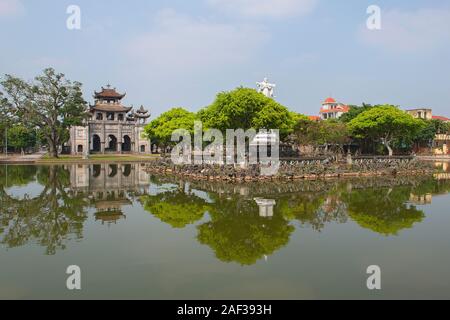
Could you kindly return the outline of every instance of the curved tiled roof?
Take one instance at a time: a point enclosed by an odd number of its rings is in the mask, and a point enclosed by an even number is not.
[[[119,100],[123,99],[126,95],[127,94],[121,94],[117,92],[115,88],[113,89],[109,88],[109,87],[105,89],[105,88],[102,87],[102,91],[100,92],[94,92],[94,97],[97,99],[109,99],[107,98],[114,99],[119,99]]]
[[[122,112],[127,113],[131,111],[132,109],[132,107],[126,107],[119,104],[96,104],[95,106],[91,106],[91,110],[107,112]]]

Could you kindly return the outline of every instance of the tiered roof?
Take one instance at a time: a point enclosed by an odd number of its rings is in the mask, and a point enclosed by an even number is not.
[[[136,112],[135,117],[142,119],[146,119],[150,118],[151,115],[149,113],[147,109],[146,111],[142,105]]]
[[[117,92],[115,88],[111,88],[110,84],[106,88],[102,87],[102,92],[94,92],[95,105],[91,106],[91,112],[96,111],[104,112],[127,113],[131,111],[133,107],[128,107],[121,105],[121,101],[127,94],[121,94]]]
[[[102,91],[100,92],[94,92],[94,98],[96,99],[113,100],[118,101],[116,100],[121,100],[126,96],[126,92],[125,94],[121,94],[116,91],[116,88],[112,88],[112,90],[110,85],[107,85],[107,88],[102,87]]]

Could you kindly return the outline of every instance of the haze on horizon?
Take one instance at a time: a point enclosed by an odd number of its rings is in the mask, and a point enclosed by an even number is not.
[[[377,103],[391,103],[406,108],[430,107],[436,115],[450,116],[447,105],[450,100],[450,4],[444,0],[411,0],[381,1],[351,0],[347,1],[315,0],[237,0],[153,1],[135,0],[130,3],[117,0],[78,1],[24,0],[0,0],[0,36],[3,40],[0,63],[0,74],[10,73],[30,80],[48,66],[66,74],[69,79],[83,82],[85,99],[92,103],[92,93],[108,83],[127,94],[125,103],[136,107],[142,104],[151,110],[154,117],[176,105],[196,111],[212,102],[217,92],[243,86],[254,88],[256,83],[266,77],[277,85],[276,100],[299,113],[317,115],[322,101],[330,95],[346,104]],[[382,11],[382,29],[377,31],[366,29],[367,9],[369,5],[378,5]],[[81,30],[68,30],[66,26],[68,5],[78,5],[81,9]]]

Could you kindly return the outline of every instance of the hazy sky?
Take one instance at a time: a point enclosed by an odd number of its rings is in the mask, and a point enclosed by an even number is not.
[[[30,79],[46,67],[52,66],[72,79],[84,83],[85,99],[92,102],[92,91],[109,83],[128,94],[125,104],[138,106],[143,103],[155,116],[177,105],[195,111],[212,102],[217,92],[243,86],[253,87],[266,76],[277,85],[276,95],[279,102],[298,112],[317,115],[322,101],[330,95],[342,102],[350,104],[371,103],[388,103],[400,105],[404,108],[423,107],[433,108],[435,114],[450,116],[450,2],[446,0],[379,0],[170,0],[166,1],[122,0],[69,1],[61,0],[0,0],[0,74],[8,73]],[[366,26],[368,5],[378,5],[382,10],[382,30],[369,31]],[[81,9],[81,30],[68,30],[66,26],[68,5],[78,5]]]

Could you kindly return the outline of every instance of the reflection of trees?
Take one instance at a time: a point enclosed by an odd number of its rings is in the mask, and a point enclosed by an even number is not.
[[[392,235],[397,235],[399,231],[413,227],[414,223],[421,222],[425,216],[423,212],[415,207],[407,203],[411,193],[411,187],[400,187],[392,189],[387,188],[381,189],[371,189],[357,190],[344,195],[343,199],[346,203],[348,208],[349,216],[362,227],[387,236]]]
[[[3,236],[1,242],[10,247],[22,246],[31,241],[35,241],[40,245],[46,247],[46,254],[55,254],[58,249],[64,249],[67,241],[73,236],[79,239],[82,235],[83,224],[86,219],[86,213],[85,209],[88,204],[83,195],[73,196],[67,192],[69,181],[69,172],[60,167],[39,167],[37,174],[37,180],[44,186],[44,190],[37,197],[31,198],[27,195],[22,199],[16,199],[9,196],[0,185],[0,219],[2,228],[0,232]],[[28,170],[27,167],[14,167],[18,170]]]
[[[26,185],[35,180],[35,176],[37,171],[37,167],[33,166],[8,166],[4,165],[0,167],[0,186],[10,187],[17,186],[22,186]]]
[[[346,222],[348,217],[347,215],[346,208],[337,196],[327,196],[327,194],[322,194],[303,194],[280,198],[278,207],[281,213],[286,219],[293,220],[298,220],[303,225],[308,225],[317,231],[322,231],[327,223],[335,222],[344,223]]]
[[[154,196],[145,196],[141,198],[143,204],[145,209],[150,212],[161,221],[170,225],[174,228],[183,228],[190,224],[192,224],[202,219],[208,207],[206,202],[202,199],[192,195],[187,194],[178,190],[158,194]]]
[[[214,251],[219,259],[226,262],[237,262],[243,265],[251,265],[255,263],[265,255],[271,255],[289,242],[290,235],[295,229],[280,215],[276,214],[273,218],[269,219],[260,217],[258,207],[254,201],[244,201],[234,198],[230,199],[216,198],[215,203],[210,206],[211,221],[198,227],[199,232],[198,239],[201,243],[210,246]]]

